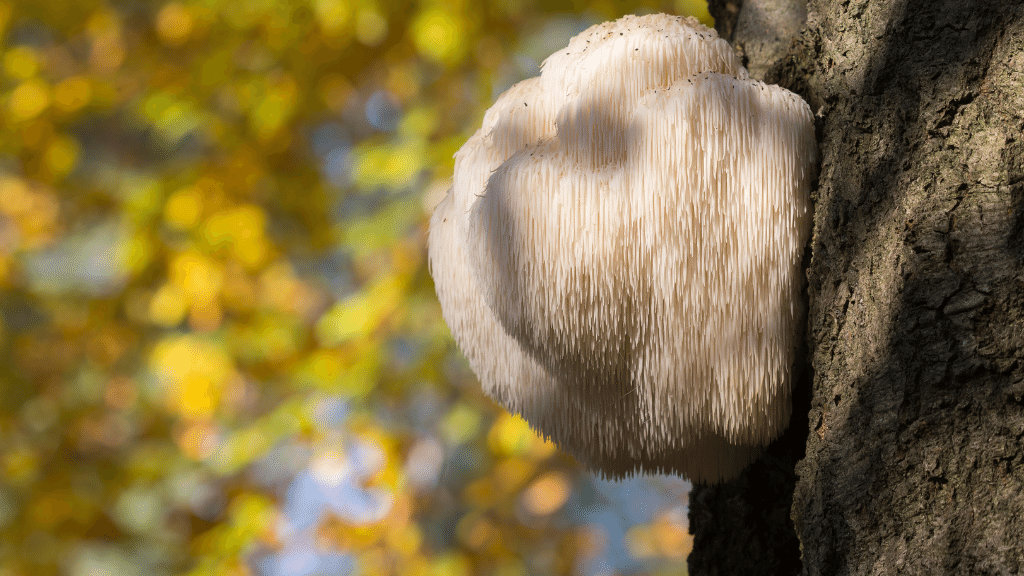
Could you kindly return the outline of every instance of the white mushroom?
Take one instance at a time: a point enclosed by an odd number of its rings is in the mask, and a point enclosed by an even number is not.
[[[751,80],[727,43],[693,19],[654,15],[626,18],[588,28],[544,62],[541,75],[512,86],[486,113],[482,127],[457,153],[453,187],[431,217],[429,259],[445,319],[487,393],[593,470],[614,478],[640,471],[674,472],[698,481],[716,481],[734,476],[787,427],[790,414],[790,371],[803,317],[800,264],[810,225],[809,188],[816,156],[812,116],[806,103],[788,91]]]

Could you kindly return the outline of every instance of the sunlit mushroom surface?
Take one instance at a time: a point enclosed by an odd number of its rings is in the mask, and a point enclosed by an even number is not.
[[[544,62],[541,75],[521,82],[502,94],[484,117],[482,126],[457,153],[453,186],[431,218],[429,246],[431,268],[444,317],[486,393],[601,475],[619,477],[642,471],[678,473],[697,482],[732,478],[787,426],[790,414],[790,371],[803,320],[801,260],[810,229],[809,189],[816,156],[812,114],[804,101],[784,89],[750,80],[729,44],[695,20],[661,14],[621,19],[589,28]]]

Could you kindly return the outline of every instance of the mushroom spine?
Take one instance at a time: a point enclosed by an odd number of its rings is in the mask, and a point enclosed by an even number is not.
[[[613,478],[644,471],[677,473],[696,481],[717,481],[734,476],[789,425],[791,368],[803,318],[801,259],[810,231],[810,188],[816,157],[813,118],[806,102],[784,89],[751,80],[728,43],[693,19],[661,14],[626,18],[588,28],[543,62],[541,75],[518,83],[502,94],[484,116],[483,125],[456,154],[453,186],[431,216],[428,259],[444,317],[486,393],[592,469]]]

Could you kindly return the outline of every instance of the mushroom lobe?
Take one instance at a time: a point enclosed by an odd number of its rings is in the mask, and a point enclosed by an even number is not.
[[[790,371],[803,319],[801,260],[810,229],[810,188],[816,157],[812,114],[804,101],[784,89],[750,80],[728,44],[693,19],[655,15],[625,18],[589,28],[544,62],[541,76],[517,84],[501,95],[485,116],[483,127],[458,151],[452,190],[435,210],[430,227],[429,260],[445,319],[487,393],[597,472],[614,478],[640,471],[674,472],[698,481],[717,481],[734,476],[787,427],[790,413]]]

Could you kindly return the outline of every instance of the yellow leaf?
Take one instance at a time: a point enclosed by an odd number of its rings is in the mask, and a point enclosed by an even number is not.
[[[136,275],[145,269],[149,264],[153,257],[155,248],[153,242],[145,232],[137,231],[119,247],[119,254],[122,268],[127,271],[132,275]]]
[[[66,113],[72,113],[82,108],[88,104],[92,98],[92,87],[87,77],[81,76],[74,76],[60,81],[54,88],[53,93],[53,103],[57,108]]]
[[[216,300],[220,292],[224,279],[224,271],[220,264],[195,251],[189,251],[176,255],[170,263],[169,278],[181,291],[189,305],[195,307],[208,306]]]
[[[522,494],[522,501],[525,507],[533,514],[539,516],[546,516],[560,509],[568,499],[571,487],[567,476],[559,472],[549,472],[534,481]]]
[[[532,438],[535,434],[521,417],[512,415],[504,411],[494,422],[488,434],[488,445],[494,453],[505,455],[518,454],[526,454],[529,450]]]
[[[176,46],[185,42],[191,33],[193,26],[193,18],[188,8],[176,2],[170,2],[162,7],[156,16],[156,29],[162,40],[169,45]]]
[[[227,248],[236,260],[247,267],[254,268],[262,263],[268,251],[268,244],[265,236],[266,216],[262,209],[254,205],[245,205],[215,213],[207,219],[204,229],[204,238],[215,248]]]
[[[48,86],[42,81],[33,79],[21,83],[11,94],[8,104],[10,115],[16,121],[30,120],[41,114],[49,105],[50,98]]]
[[[346,0],[314,0],[313,5],[317,20],[325,35],[335,37],[341,36],[347,29],[353,10],[351,3]]]
[[[393,312],[403,298],[403,283],[396,277],[385,277],[372,286],[369,290],[358,293],[335,305],[330,311],[323,315],[317,325],[317,331],[320,342],[325,346],[334,346],[358,336],[366,336],[376,329],[385,317]]]
[[[19,486],[27,484],[35,478],[38,471],[40,462],[38,453],[26,446],[16,445],[15,447],[7,449],[0,456],[0,471],[4,480],[13,485]]]
[[[258,138],[265,141],[274,136],[286,123],[290,118],[294,110],[298,94],[298,88],[294,80],[289,76],[284,76],[268,87],[266,94],[257,102],[250,114],[250,123]]]
[[[317,388],[326,388],[334,385],[339,381],[343,371],[343,364],[341,360],[335,353],[325,350],[316,350],[307,358],[298,371],[300,379],[305,380]]]
[[[186,186],[173,193],[168,199],[164,207],[164,219],[169,226],[179,229],[186,229],[195,225],[199,220],[203,212],[203,199],[202,190],[195,186]]]
[[[379,187],[398,188],[409,186],[416,175],[424,168],[426,160],[426,152],[423,140],[412,140],[391,144],[380,144],[368,143],[356,148],[352,175],[355,182],[364,189],[371,190]]]
[[[76,140],[66,136],[61,136],[54,139],[47,148],[43,157],[43,163],[49,173],[56,179],[61,179],[70,173],[74,168],[77,163],[80,149]]]
[[[156,291],[150,300],[148,312],[150,321],[159,326],[170,327],[178,325],[184,318],[187,311],[186,301],[180,289],[172,284],[165,284]]]
[[[171,409],[186,418],[208,418],[218,406],[225,386],[234,374],[233,361],[221,344],[192,336],[177,336],[161,340],[150,355],[150,365],[165,387],[165,397]]]
[[[363,7],[357,12],[355,30],[356,38],[363,44],[369,46],[375,46],[381,43],[387,35],[388,29],[388,22],[386,18],[377,7],[371,4]]]
[[[412,23],[412,37],[417,50],[427,58],[446,65],[452,65],[458,62],[465,56],[467,49],[467,24],[461,14],[446,9],[439,6],[429,8],[421,12]]]
[[[424,138],[428,136],[437,128],[439,121],[439,114],[436,109],[424,106],[420,106],[412,109],[404,115],[399,125],[399,132],[410,137],[417,137]]]
[[[5,74],[13,79],[22,80],[26,80],[35,76],[39,71],[40,66],[39,55],[32,48],[25,46],[16,46],[7,50],[3,56],[3,66]]]
[[[675,13],[680,15],[696,17],[700,22],[706,26],[713,28],[715,22],[708,9],[708,4],[706,0],[675,0]]]
[[[531,429],[525,420],[520,417],[503,412],[495,421],[488,433],[488,445],[494,453],[502,455],[529,455],[536,460],[544,459],[554,453],[557,449],[553,443],[543,438]]]
[[[323,346],[335,346],[355,336],[368,333],[373,324],[373,315],[372,304],[366,294],[357,294],[336,305],[332,309],[322,316],[317,325],[318,338]]]
[[[472,572],[472,565],[466,555],[455,552],[447,552],[436,557],[430,567],[429,574],[432,576],[469,576]]]
[[[407,524],[398,529],[387,530],[385,537],[389,547],[398,552],[405,557],[413,556],[421,547],[423,540],[422,530],[415,524]]]

